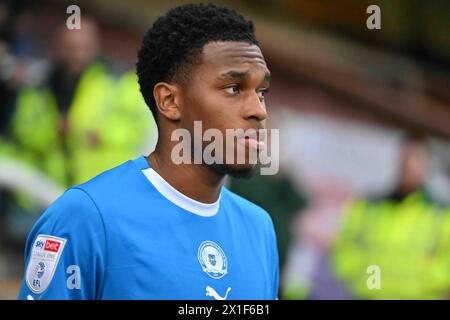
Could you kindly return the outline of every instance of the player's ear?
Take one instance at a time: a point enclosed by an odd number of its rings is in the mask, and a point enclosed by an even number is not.
[[[160,82],[155,85],[153,92],[154,96],[158,109],[162,116],[166,117],[167,119],[175,121],[180,119],[181,115],[179,102],[179,88],[175,85],[170,84],[165,82]]]

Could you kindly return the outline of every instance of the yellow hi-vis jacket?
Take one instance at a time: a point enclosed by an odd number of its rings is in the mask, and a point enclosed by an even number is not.
[[[84,182],[98,174],[142,153],[150,151],[146,149],[150,136],[156,134],[156,127],[151,113],[140,94],[136,75],[131,71],[116,80],[108,73],[104,65],[94,62],[82,73],[68,112],[69,134],[64,140],[59,134],[58,128],[61,117],[54,94],[48,89],[26,88],[19,93],[16,110],[12,120],[12,131],[15,142],[15,156],[31,164],[44,172],[55,181],[66,187]]]
[[[368,299],[445,299],[450,292],[450,209],[440,208],[425,200],[423,193],[414,193],[399,202],[385,201],[373,202],[360,199],[350,203],[345,211],[342,232],[332,252],[333,267],[337,276],[357,298]]]

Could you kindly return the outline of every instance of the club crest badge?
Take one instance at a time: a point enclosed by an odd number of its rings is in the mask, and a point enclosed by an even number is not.
[[[53,277],[62,252],[67,239],[64,239],[46,235],[38,235],[34,242],[27,268],[26,275],[26,283],[31,291],[37,294],[42,293],[49,285]]]
[[[226,275],[228,268],[228,264],[226,256],[224,252],[219,245],[211,241],[205,241],[200,244],[198,251],[198,260],[204,272],[214,279],[219,279]]]

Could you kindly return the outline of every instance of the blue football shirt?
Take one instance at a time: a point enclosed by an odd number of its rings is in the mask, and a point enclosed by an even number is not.
[[[35,224],[29,235],[25,249],[26,269],[19,295],[20,299],[252,299],[277,299],[279,277],[277,245],[273,224],[267,212],[223,187],[216,203],[207,204],[196,201],[178,192],[151,168],[143,155],[103,173],[84,184],[70,188],[47,209]]]

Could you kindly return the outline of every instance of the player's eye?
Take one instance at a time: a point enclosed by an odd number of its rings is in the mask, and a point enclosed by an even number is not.
[[[235,95],[239,93],[240,92],[240,88],[239,85],[233,85],[229,86],[225,88],[224,87],[225,92],[226,92],[231,95]]]
[[[265,98],[266,94],[270,91],[266,88],[262,88],[264,89],[259,89],[257,92],[259,98],[261,102],[265,100]]]

